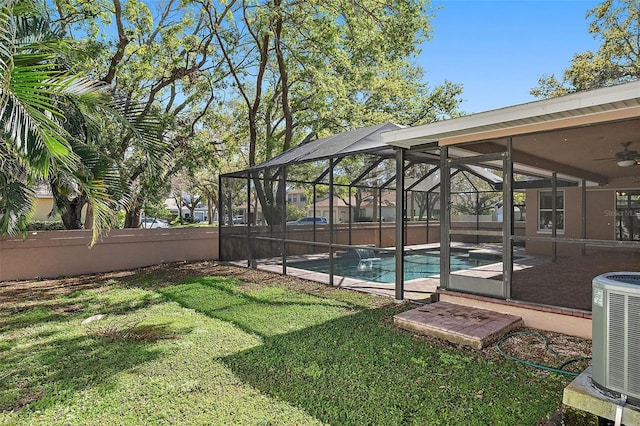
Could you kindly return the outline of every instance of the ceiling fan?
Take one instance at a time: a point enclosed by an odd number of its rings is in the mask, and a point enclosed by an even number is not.
[[[630,150],[629,147],[632,143],[630,140],[626,142],[620,142],[624,149],[621,151],[615,153],[614,158],[609,158],[597,159],[600,160],[615,160],[619,167],[631,167],[636,165],[640,159],[640,153],[634,150]]]

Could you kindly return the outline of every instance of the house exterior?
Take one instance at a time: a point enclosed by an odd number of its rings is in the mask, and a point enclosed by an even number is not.
[[[302,189],[295,188],[288,191],[286,197],[288,204],[293,205],[302,210],[306,210],[309,203],[305,191]]]
[[[33,220],[39,221],[43,221],[50,220],[49,215],[52,209],[54,204],[54,200],[52,192],[48,183],[41,183],[36,186],[34,191],[35,193],[35,208],[33,218]]]
[[[182,210],[182,217],[186,220],[191,220],[190,216],[191,214],[190,210],[187,207],[183,206],[179,209],[174,198],[172,197],[166,199],[164,204],[166,208],[170,214],[178,216],[180,214],[180,210]],[[207,205],[202,203],[197,205],[194,211],[194,222],[204,222],[208,221],[208,210]],[[214,211],[214,221],[217,221],[217,211]]]

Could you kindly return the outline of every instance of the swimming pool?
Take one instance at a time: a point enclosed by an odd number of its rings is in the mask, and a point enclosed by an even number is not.
[[[361,280],[382,283],[395,283],[395,256],[386,256],[384,257],[370,257],[366,258],[354,257],[335,257],[334,262],[334,274],[345,277]],[[404,271],[405,280],[424,278],[440,274],[440,261],[439,254],[432,252],[428,254],[411,254],[405,256]],[[500,258],[490,259],[483,259],[469,258],[468,252],[458,252],[451,255],[450,268],[452,272],[500,262]],[[317,272],[329,273],[328,259],[316,259],[317,260],[291,262],[287,266]]]

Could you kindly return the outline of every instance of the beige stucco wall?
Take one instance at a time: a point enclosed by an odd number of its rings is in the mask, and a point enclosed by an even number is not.
[[[51,197],[39,197],[35,199],[34,208],[34,214],[31,220],[38,221],[48,221],[53,219],[48,216],[53,207],[54,199]],[[84,221],[87,207],[86,204],[82,211],[82,219]],[[60,220],[58,215],[56,219]]]
[[[53,198],[36,198],[33,220],[42,221],[49,220],[48,216],[53,206]]]
[[[614,228],[615,224],[615,189],[587,189],[587,239],[613,240],[615,236]],[[582,203],[582,189],[577,187],[561,188],[565,195],[565,217],[564,222],[565,228],[564,233],[558,232],[558,238],[582,238],[582,221],[581,217]],[[525,237],[534,237],[551,238],[550,232],[538,232],[538,192],[548,190],[526,190],[526,202],[527,220],[525,228]],[[527,241],[526,245],[527,253],[546,256],[551,256],[551,243],[540,241]],[[574,256],[580,253],[582,247],[578,244],[558,244],[557,248],[559,256]]]
[[[185,261],[212,260],[218,259],[218,229],[205,227],[197,228],[151,229],[121,229],[113,230],[101,241],[90,248],[91,230],[59,231],[42,231],[29,233],[23,241],[21,236],[0,238],[0,281],[30,279],[41,277],[73,276],[82,274],[131,269],[168,262]]]

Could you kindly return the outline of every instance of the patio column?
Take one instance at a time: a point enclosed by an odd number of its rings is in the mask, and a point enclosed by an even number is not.
[[[317,193],[317,186],[315,182],[313,185],[313,218],[317,217],[316,201]],[[313,220],[312,230],[313,234],[313,242],[315,243],[317,242],[316,233],[316,222],[317,221]],[[313,248],[313,252],[316,253],[316,249],[317,247],[314,243]]]
[[[582,187],[581,190],[581,208],[582,212],[581,217],[581,238],[586,240],[587,236],[587,202],[586,198],[587,194],[586,189],[586,181],[584,178],[581,182]],[[583,243],[581,246],[581,253],[583,256],[586,255],[586,244]]]
[[[286,228],[286,173],[286,166],[281,167],[281,197],[280,201],[282,208],[281,220],[282,234],[282,242],[281,246],[282,250],[282,271],[283,275],[287,275],[287,255],[286,253],[287,249],[287,245],[286,241],[287,237]]]
[[[348,188],[348,198],[347,196],[348,202],[347,204],[348,208],[348,244],[351,245],[352,243],[352,224],[353,220],[352,207],[352,188],[351,184]]]
[[[224,223],[224,210],[223,189],[222,184],[223,180],[222,178],[222,174],[219,174],[218,179],[218,198],[219,202],[218,215],[218,251],[220,260],[224,260],[224,257],[222,243],[223,239],[222,236],[223,232],[222,227]],[[179,214],[179,218],[183,217],[180,212],[182,207],[178,204]]]
[[[381,187],[377,189],[378,193],[377,200],[377,204],[372,208],[377,209],[378,234],[378,247],[382,247],[383,243],[381,242],[383,241],[382,236],[382,189]]]
[[[401,148],[396,149],[396,218],[395,229],[396,233],[395,244],[395,298],[396,302],[404,300],[404,249],[405,241],[404,226],[405,222],[404,217],[404,206],[405,202],[404,189],[404,165],[405,151]]]
[[[557,236],[557,172],[553,172],[552,175],[552,230],[551,234],[552,240],[552,263],[557,263],[557,244],[556,240]]]
[[[332,157],[329,164],[329,222],[328,226],[329,228],[329,281],[330,285],[334,286],[334,265],[333,252],[334,234],[333,236],[334,228],[334,211],[333,213],[334,205],[334,169],[335,161]]]
[[[448,156],[448,147],[444,146],[440,148],[440,288],[445,289],[449,289],[450,259],[450,193],[451,165]]]
[[[506,300],[511,299],[511,294],[513,267],[513,242],[512,237],[514,232],[513,209],[513,164],[511,155],[512,151],[512,138],[509,137],[507,143],[507,151],[503,161],[503,255],[503,296]]]
[[[253,260],[253,250],[251,242],[251,206],[251,175],[250,172],[247,176],[247,213],[245,219],[247,230],[248,267],[256,268],[257,266]]]

